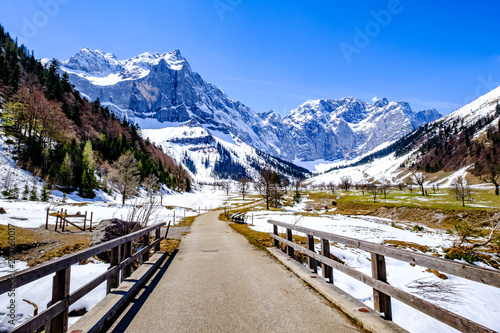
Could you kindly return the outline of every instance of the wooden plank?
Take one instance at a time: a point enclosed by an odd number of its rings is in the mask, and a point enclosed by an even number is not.
[[[380,290],[373,289],[374,303],[374,309],[379,312],[384,313],[384,318],[388,320],[392,320],[392,315],[391,300],[389,296],[379,291]],[[387,278],[385,258],[384,256],[374,253],[371,254],[372,277],[377,280],[387,283]]]
[[[162,238],[161,237],[160,233],[160,229],[156,229],[155,234],[155,240],[158,239]],[[160,251],[160,245],[159,241],[155,247],[154,246],[154,251],[155,253],[159,251]]]
[[[327,283],[333,283],[333,268],[325,263],[322,263],[322,274],[324,278],[329,282]],[[330,258],[330,246],[329,241],[325,239],[321,239],[321,255],[327,258]]]
[[[68,220],[65,218],[64,220],[66,225],[66,223],[70,224],[75,227],[82,231],[85,231],[85,229]]]
[[[167,223],[162,223],[157,225],[144,229],[104,243],[62,257],[15,273],[0,277],[0,294],[10,291],[11,279],[15,279],[17,288],[45,276],[56,272],[67,267],[117,246],[133,240],[141,236],[165,225]]]
[[[120,263],[121,251],[121,245],[120,245],[111,249],[110,260],[110,269],[119,264]],[[115,271],[117,272],[115,274],[110,276],[108,280],[106,291],[106,295],[107,294],[113,289],[118,287],[120,280],[119,281],[120,276],[119,271]]]
[[[288,229],[287,227],[287,240],[291,242],[293,242],[292,229]],[[287,253],[289,257],[293,258],[294,256],[294,251],[293,247],[289,246],[287,248]]]
[[[132,243],[131,241],[124,244],[124,259],[128,259],[132,254]],[[131,275],[132,271],[132,266],[129,264],[124,267],[122,273],[122,279],[126,279],[127,278]],[[156,229],[159,230],[161,229]]]
[[[61,313],[64,309],[69,307],[68,300],[60,301],[52,305],[43,311],[39,313],[36,317],[34,317],[27,321],[21,324],[11,331],[11,333],[20,333],[33,332],[44,325],[49,319],[54,317]]]
[[[309,256],[308,255],[308,259],[309,269],[315,273],[317,273],[317,261],[313,258]],[[314,236],[307,235],[307,239],[308,249],[313,252],[315,252]],[[274,242],[279,244],[280,243],[276,240],[274,240]],[[276,227],[277,230],[277,226],[273,226]]]
[[[57,271],[53,279],[52,298],[52,304],[54,304],[69,297],[70,291],[70,279],[71,267],[67,267],[59,271]],[[54,317],[50,321],[50,333],[66,332],[68,327],[68,306],[63,311]]]
[[[49,215],[50,217],[49,212],[49,208],[47,208],[46,219],[46,224],[45,229],[48,229],[49,219]]]
[[[144,248],[148,247],[148,246],[150,242],[150,236],[148,232],[147,234],[143,236],[143,243],[142,243]],[[141,264],[148,261],[150,257],[149,252],[150,251],[146,251],[143,255],[142,259],[142,263]]]
[[[417,253],[411,251],[391,247],[329,233],[294,225],[272,220],[268,220],[269,223],[298,231],[319,238],[328,239],[329,241],[341,243],[350,246],[369,252],[375,253],[417,265],[437,270],[441,272],[451,274],[460,277],[500,288],[500,271],[477,266],[469,264],[423,254]]]
[[[273,231],[274,235],[278,236],[278,227],[277,225],[273,225]],[[275,239],[274,240],[274,246],[279,248],[279,241]]]
[[[307,255],[311,256],[319,262],[325,263],[346,274],[364,283],[369,286],[382,292],[416,309],[421,312],[426,314],[462,332],[482,332],[495,333],[495,331],[484,326],[424,300],[388,284],[377,280],[350,267],[337,262],[329,258],[324,257],[297,244],[289,242],[286,239],[270,234],[272,238],[277,238],[282,242]]]

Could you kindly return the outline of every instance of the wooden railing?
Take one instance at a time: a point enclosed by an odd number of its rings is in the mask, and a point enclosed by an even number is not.
[[[285,251],[290,257],[294,257],[294,249],[308,256],[308,265],[312,271],[317,272],[317,264],[321,263],[323,277],[333,284],[333,268],[354,278],[373,288],[374,309],[379,312],[384,313],[385,319],[392,320],[391,297],[396,299],[462,332],[495,332],[495,331],[406,292],[387,283],[385,257],[388,257],[433,269],[456,276],[500,288],[500,272],[490,269],[459,262],[377,244],[281,222],[272,220],[267,221],[273,225],[273,231],[271,235],[274,239],[274,245],[280,248],[280,243],[286,245]],[[367,275],[330,258],[330,242],[335,242],[360,249],[371,253],[372,276]],[[305,234],[307,238],[307,248],[292,242],[292,230]],[[321,248],[321,255],[315,252],[314,241],[315,237],[320,238]],[[286,228],[286,239],[279,236],[278,227]]]
[[[121,281],[132,274],[132,264],[136,259],[141,258],[143,262],[149,260],[150,250],[159,251],[162,238],[159,229],[167,223],[161,223],[89,248],[12,274],[0,278],[0,294],[10,292],[13,288],[18,288],[43,277],[54,273],[52,293],[52,300],[49,306],[28,321],[16,327],[12,332],[33,332],[46,324],[45,332],[66,332],[68,327],[68,311],[70,306],[101,284],[107,281],[107,294],[113,288],[117,288]],[[70,279],[71,265],[78,263],[108,250],[111,250],[110,263],[109,269],[77,290],[70,294]],[[135,239],[140,242],[140,249],[134,253],[132,243]],[[155,240],[150,243],[150,234],[155,231]]]

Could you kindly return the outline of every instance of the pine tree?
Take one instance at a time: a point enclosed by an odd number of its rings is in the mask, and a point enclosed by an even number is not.
[[[49,195],[48,186],[46,185],[44,185],[42,189],[41,196],[41,198],[40,196],[41,201],[46,202],[49,200]]]
[[[61,175],[63,184],[62,185],[69,189],[71,189],[73,177],[73,163],[69,154],[70,153],[66,153],[62,164],[60,170]]]
[[[30,193],[30,195],[29,200],[32,201],[38,201],[38,195],[37,191],[35,187],[33,187]]]
[[[94,160],[92,146],[90,141],[87,141],[83,150],[82,155],[83,172],[82,175],[82,182],[80,190],[80,195],[87,198],[91,198],[95,197],[95,193],[92,191],[96,188],[97,182],[94,173]]]
[[[9,81],[10,85],[14,88],[14,91],[17,91],[19,86],[21,74],[21,69],[19,63],[16,63],[12,72],[11,73]]]

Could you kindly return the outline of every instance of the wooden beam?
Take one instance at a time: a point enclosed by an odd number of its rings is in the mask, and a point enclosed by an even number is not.
[[[121,245],[119,245],[111,249],[110,260],[110,265],[109,270],[120,263],[121,251]],[[118,270],[115,274],[110,276],[108,280],[106,291],[106,294],[110,293],[112,289],[114,289],[118,287],[120,282],[120,273]]]
[[[140,237],[152,231],[165,225],[167,223],[163,223],[144,229],[138,231],[100,244],[65,256],[21,271],[0,277],[0,294],[7,293],[10,289],[11,283],[14,279],[17,287],[20,287],[47,275],[54,273],[62,269],[69,267],[74,264],[115,247]]]
[[[493,330],[448,310],[426,301],[420,298],[388,284],[377,280],[357,270],[311,251],[297,244],[290,242],[283,238],[270,234],[272,238],[277,238],[282,242],[293,247],[298,251],[314,258],[319,262],[325,263],[342,272],[362,282],[367,285],[384,293],[427,315],[452,327],[462,332],[477,332],[498,333]]]
[[[71,267],[67,267],[59,271],[57,271],[53,279],[52,298],[52,305],[60,301],[64,300],[69,297],[70,291],[70,279]],[[60,313],[50,320],[50,333],[55,333],[66,332],[68,327],[68,313],[69,305]]]
[[[278,227],[277,225],[273,225],[273,231],[274,235],[278,236]],[[279,241],[276,239],[274,239],[274,246],[279,248]]]
[[[384,313],[384,318],[388,320],[392,320],[392,314],[391,301],[390,296],[383,293],[376,289],[373,289],[374,305],[374,309],[379,312]],[[372,277],[377,280],[387,283],[387,278],[385,258],[384,256],[378,254],[372,253],[371,255]]]
[[[288,228],[286,229],[287,233],[287,240],[291,242],[293,242],[292,229],[288,229]],[[293,247],[289,246],[287,248],[288,257],[289,255],[292,259],[294,256],[294,251]]]
[[[324,278],[329,282],[327,283],[333,283],[333,272],[332,267],[323,262],[321,266],[322,266],[322,274]],[[327,258],[330,258],[330,246],[329,241],[325,239],[321,239],[321,251],[322,251],[321,255]]]
[[[338,235],[272,220],[268,220],[268,223],[279,226],[292,229],[312,236],[354,247],[371,253],[375,253],[413,264],[437,270],[443,273],[446,273],[467,279],[500,288],[500,271],[442,258],[435,257],[406,250],[378,244]]]
[[[308,259],[309,269],[310,269],[315,273],[317,273],[317,262],[314,258],[310,257],[308,257]],[[310,251],[315,252],[314,236],[307,235],[307,238],[308,248]],[[276,240],[274,240],[274,241],[280,243]]]

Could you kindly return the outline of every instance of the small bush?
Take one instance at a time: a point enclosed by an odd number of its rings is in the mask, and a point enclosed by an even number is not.
[[[420,232],[424,230],[424,227],[423,226],[419,226],[418,224],[414,226],[413,227],[411,230],[413,232]]]

